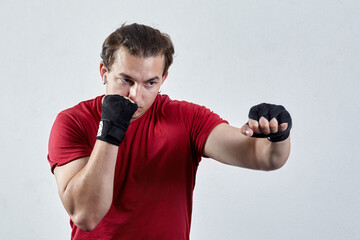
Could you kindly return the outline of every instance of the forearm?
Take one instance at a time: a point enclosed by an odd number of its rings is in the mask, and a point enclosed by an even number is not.
[[[279,168],[283,166],[286,162],[289,156],[290,152],[290,137],[285,140],[280,142],[272,142],[264,138],[251,138],[256,141],[254,141],[254,150],[255,160],[258,164],[259,169],[268,171],[269,170],[274,170]]]
[[[115,166],[117,157],[118,147],[114,145],[101,141],[97,140],[92,153],[87,163],[69,182],[63,192],[61,198],[65,207],[73,222],[79,227],[85,230],[91,230],[98,224],[108,211],[112,202]]]

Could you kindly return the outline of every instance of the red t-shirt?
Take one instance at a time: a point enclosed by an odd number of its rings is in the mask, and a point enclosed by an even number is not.
[[[225,121],[205,107],[182,101],[173,101],[168,96],[159,94],[152,105],[144,115],[131,123],[122,142],[119,147],[118,158],[115,169],[113,202],[109,211],[93,231],[89,232],[82,231],[71,222],[72,232],[72,239],[129,239],[133,240],[142,239],[171,240],[189,239],[192,207],[192,199],[196,173],[208,135],[215,126]],[[48,159],[52,170],[71,161],[91,154],[95,142],[101,114],[101,96],[94,99],[82,102],[71,108],[63,111],[57,116],[50,135]]]

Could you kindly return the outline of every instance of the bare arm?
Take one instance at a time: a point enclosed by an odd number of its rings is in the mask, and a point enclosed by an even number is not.
[[[54,172],[60,197],[65,208],[75,225],[84,230],[89,231],[95,228],[108,211],[112,202],[115,166],[117,157],[118,147],[109,143],[97,140],[94,146],[91,156],[78,159],[71,162],[65,165],[61,166],[55,168]]]
[[[224,124],[220,124],[212,130],[208,138],[204,148],[204,155],[227,164],[253,169],[262,170],[274,170],[283,166],[286,162],[290,153],[290,141],[289,137],[292,124],[291,117],[289,113],[283,106],[265,103],[261,103],[251,108],[249,112],[249,119],[248,123],[243,125],[240,129]]]
[[[233,127],[223,123],[214,128],[208,138],[204,148],[204,155],[226,164],[247,168],[259,170],[272,170],[277,169],[284,165],[288,158],[290,151],[290,140],[289,138],[281,142],[277,142],[275,143],[271,142],[265,138],[253,138],[245,135],[246,125],[241,128],[242,129]]]
[[[138,109],[137,105],[124,97],[116,95],[106,95],[103,99],[101,118],[95,144],[90,157],[86,157],[75,160],[63,166],[56,167],[54,171],[60,197],[65,208],[75,225],[84,230],[89,231],[93,230],[106,214],[109,210],[113,199],[113,193],[115,169],[118,151],[118,147],[121,143],[124,137],[133,115]]]

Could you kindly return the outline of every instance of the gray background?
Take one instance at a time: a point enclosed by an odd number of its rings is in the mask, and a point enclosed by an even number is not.
[[[272,172],[260,172],[227,166],[206,158],[200,164],[194,196],[194,208],[191,235],[192,239],[285,239],[360,239],[360,177],[359,128],[360,24],[360,2],[355,0],[324,0],[300,1],[296,0],[214,1],[167,1],[163,0],[141,1],[56,1],[0,0],[0,99],[1,107],[0,130],[1,134],[0,143],[1,162],[0,171],[0,239],[70,239],[69,219],[58,197],[55,181],[46,158],[49,132],[57,113],[83,100],[92,98],[105,92],[99,74],[101,44],[107,35],[124,22],[139,22],[158,28],[171,36],[175,45],[176,55],[162,92],[174,99],[183,99],[207,106],[238,127],[247,121],[247,114],[250,107],[261,102],[281,103],[292,113],[294,125],[292,132],[292,152],[287,164],[280,170]]]

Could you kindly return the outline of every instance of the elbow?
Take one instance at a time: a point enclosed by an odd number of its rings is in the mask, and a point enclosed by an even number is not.
[[[261,169],[265,171],[272,171],[277,170],[283,167],[287,161],[287,158],[283,158],[285,159],[278,159],[270,161],[266,164],[264,164],[264,165]]]
[[[97,225],[99,224],[102,219],[102,218],[97,217],[93,216],[89,216],[89,214],[76,214],[78,215],[74,215],[70,216],[73,223],[79,228],[84,231],[90,232],[90,231],[94,230]]]
[[[265,171],[272,171],[277,170],[283,167],[285,163],[286,162],[281,163],[269,164],[271,165],[263,169]]]
[[[72,198],[62,195],[63,204],[72,222],[81,230],[89,232],[95,229],[98,224],[99,224],[110,209],[110,203],[96,204],[87,202],[88,203],[80,202],[76,202],[75,204]]]
[[[270,171],[277,170],[283,167],[287,161],[289,157],[290,153],[289,151],[285,151],[283,152],[282,152],[274,154],[270,154],[269,158],[266,161],[265,159],[262,165],[263,167],[262,169],[266,171]]]

